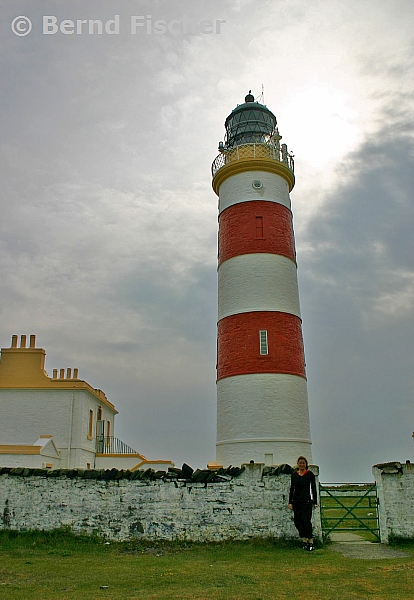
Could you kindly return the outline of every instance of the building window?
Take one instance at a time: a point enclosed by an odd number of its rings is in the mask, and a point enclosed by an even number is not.
[[[91,469],[91,463],[87,462],[86,465],[86,467],[88,470]]]
[[[263,217],[261,216],[256,216],[256,239],[262,239],[264,238],[263,223]]]
[[[102,409],[99,405],[97,413],[97,420],[100,421],[102,420]]]
[[[106,431],[106,435],[104,436],[105,444],[107,448],[110,448],[111,444],[111,437],[110,439],[111,433],[111,423],[108,419],[108,421],[106,421],[106,427],[107,427]]]
[[[260,355],[268,355],[268,343],[267,330],[261,330],[259,331],[260,349]]]
[[[88,436],[87,434],[88,439],[92,439],[93,435],[93,410],[90,410],[89,413],[89,419]]]

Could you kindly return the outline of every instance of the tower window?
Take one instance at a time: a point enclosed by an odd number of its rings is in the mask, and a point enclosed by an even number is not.
[[[256,216],[256,239],[263,239],[264,235],[263,226],[263,217],[261,216]]]
[[[268,341],[267,330],[260,330],[259,332],[260,346],[260,355],[268,355]]]

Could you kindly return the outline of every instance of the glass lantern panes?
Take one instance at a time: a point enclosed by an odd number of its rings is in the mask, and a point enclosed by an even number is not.
[[[238,145],[252,143],[268,143],[275,132],[277,123],[276,118],[266,107],[257,103],[246,103],[236,108],[225,121],[226,133],[226,147],[232,147]]]

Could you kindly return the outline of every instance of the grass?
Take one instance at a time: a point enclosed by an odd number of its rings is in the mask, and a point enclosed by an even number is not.
[[[337,598],[351,599],[372,598],[376,600],[407,600],[414,573],[414,544],[404,544],[404,550],[410,554],[407,558],[376,560],[347,559],[327,546],[308,554],[295,544],[264,540],[248,542],[197,545],[179,544],[106,543],[98,538],[76,537],[66,531],[15,533],[3,531],[0,535],[0,598],[10,600],[85,600],[186,599],[209,600],[292,599],[321,600]]]

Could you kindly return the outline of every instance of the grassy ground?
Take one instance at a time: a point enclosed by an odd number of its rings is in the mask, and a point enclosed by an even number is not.
[[[309,553],[292,544],[268,541],[182,546],[144,546],[137,544],[106,544],[101,540],[77,538],[66,532],[13,534],[0,531],[0,598],[29,600],[162,599],[221,599],[225,600],[294,599],[318,600],[342,598],[346,600],[372,598],[376,600],[406,600],[411,597],[414,572],[414,544],[405,545],[404,550],[410,554],[407,558],[379,560],[348,559],[326,546]]]

